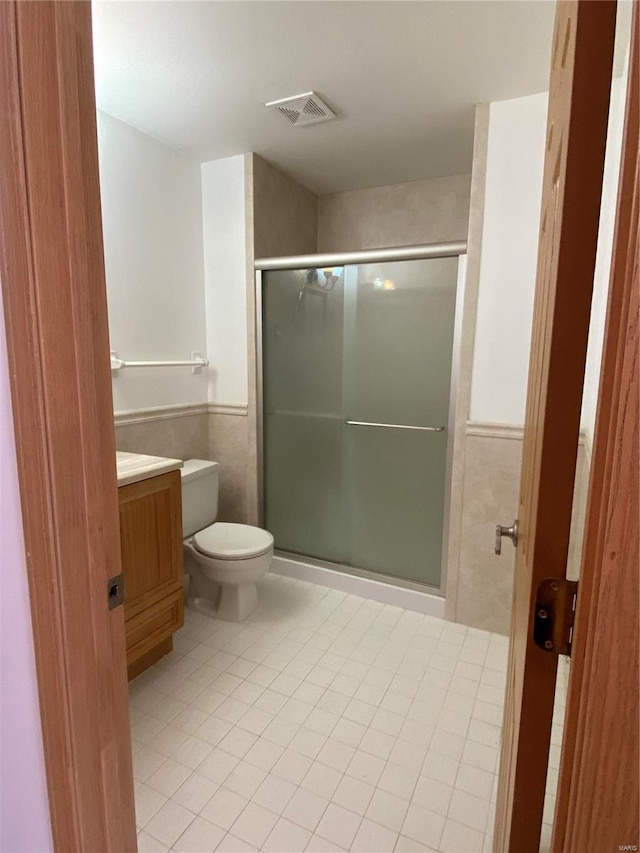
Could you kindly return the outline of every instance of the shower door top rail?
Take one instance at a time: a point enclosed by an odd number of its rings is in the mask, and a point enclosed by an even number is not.
[[[365,263],[378,263],[396,261],[451,257],[467,254],[467,241],[457,241],[392,248],[368,250],[342,253],[313,254],[255,259],[254,264],[255,270],[273,270],[317,268],[333,266],[341,266]]]

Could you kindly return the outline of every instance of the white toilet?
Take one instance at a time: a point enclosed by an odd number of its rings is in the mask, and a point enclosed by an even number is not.
[[[184,549],[184,567],[190,578],[187,603],[193,610],[230,621],[242,621],[254,610],[258,602],[256,581],[268,571],[273,555],[274,537],[265,530],[248,525],[220,522],[215,523],[218,509],[219,462],[192,459],[185,461],[182,470],[182,506]]]

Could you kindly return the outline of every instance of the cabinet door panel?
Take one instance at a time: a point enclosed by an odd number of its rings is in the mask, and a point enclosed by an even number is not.
[[[120,528],[123,571],[125,575],[125,619],[129,620],[142,610],[182,587],[182,531],[180,477],[179,471],[169,473],[120,488]]]

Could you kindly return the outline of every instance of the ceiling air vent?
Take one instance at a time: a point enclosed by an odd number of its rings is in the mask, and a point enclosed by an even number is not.
[[[299,126],[327,121],[335,118],[335,114],[314,91],[268,103],[265,106],[278,112],[288,120],[292,125]]]

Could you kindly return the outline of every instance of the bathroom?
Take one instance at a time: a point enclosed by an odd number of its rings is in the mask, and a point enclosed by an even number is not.
[[[279,142],[249,152],[209,138],[191,146],[158,96],[153,107],[141,102],[151,89],[133,87],[136,42],[149,15],[161,32],[189,33],[176,5],[95,4],[94,16],[100,169],[117,451],[180,460],[219,462],[216,523],[273,527],[276,553],[241,619],[220,620],[197,604],[188,578],[184,626],[173,635],[173,648],[130,683],[139,850],[398,850],[490,851],[515,554],[507,541],[494,553],[495,524],[509,525],[517,514],[540,208],[553,12],[529,3],[510,25],[535,60],[510,91],[502,82],[470,102],[449,158],[436,146],[443,165],[426,165],[410,146],[367,157],[376,169],[338,159],[340,124],[348,128],[349,105],[331,76],[320,85],[306,75],[283,96],[316,84],[338,116],[333,124],[297,129],[264,109],[275,83],[252,108]],[[427,338],[446,325],[440,382],[447,390],[436,421],[397,414],[382,399],[378,414],[350,409],[346,388],[375,388],[378,377],[407,401],[421,378],[420,353],[402,352],[403,336],[382,355],[391,360],[384,378],[373,341],[369,340],[369,368],[354,376],[355,315],[348,317],[348,287],[360,301],[402,306],[396,295],[415,282],[448,289],[447,318],[439,316]],[[348,552],[357,536],[348,530],[349,547],[340,548],[330,522],[363,482],[356,505],[378,498],[365,521],[365,540],[385,525],[380,496],[407,487],[415,453],[439,441],[438,488],[424,499],[438,503],[435,544],[420,565],[407,569],[408,558],[386,554],[381,565]],[[579,566],[604,319],[625,91],[625,21],[622,15],[605,166],[605,185],[572,519],[570,572]],[[321,404],[313,396],[332,368],[341,383],[340,442],[351,443],[344,419],[368,427],[446,427],[443,434],[402,434],[365,446],[365,469],[327,454],[303,427],[283,431],[269,403],[280,395],[278,361],[303,368],[286,374],[287,390],[308,394],[296,415]],[[561,730],[562,700],[554,724],[542,845],[549,844]],[[337,11],[333,4],[308,4],[320,46]],[[309,449],[308,468],[272,463],[295,444]],[[306,342],[332,335],[332,345],[311,362]],[[297,528],[290,526],[304,495],[318,498]],[[218,20],[236,34],[250,23],[238,12]],[[426,302],[398,324],[432,321]],[[403,516],[415,498],[407,491],[393,502]],[[126,367],[131,362],[194,362],[181,366]],[[406,9],[392,24],[408,38]],[[374,449],[392,471],[376,474]],[[343,39],[357,22],[346,8]],[[277,15],[305,16],[293,3]],[[336,481],[320,477],[332,467],[341,468]],[[149,40],[149,67],[158,72]]]

